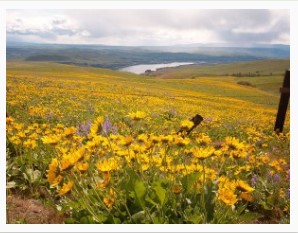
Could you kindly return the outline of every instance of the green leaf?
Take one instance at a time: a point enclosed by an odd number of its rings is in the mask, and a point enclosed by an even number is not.
[[[38,180],[41,176],[41,172],[38,170],[34,170],[34,171],[31,169],[27,169],[25,173],[23,173],[25,179],[32,183],[33,183]]]
[[[197,214],[191,214],[193,215],[189,216],[188,221],[189,221],[194,224],[197,224],[202,223],[203,219],[202,219],[201,215]]]
[[[158,182],[154,184],[153,188],[158,198],[160,204],[163,206],[165,201],[166,194],[166,190],[162,187],[160,182]]]
[[[251,213],[246,213],[239,216],[239,219],[241,223],[249,223],[253,220],[259,219],[259,218],[263,217],[263,215],[258,213],[253,213],[249,212]]]
[[[163,222],[162,223],[162,218],[161,218],[157,216],[153,216],[152,219],[154,224],[162,224]]]
[[[151,198],[147,195],[145,198],[146,201],[154,205],[154,206],[158,206],[158,203],[157,203]]]
[[[99,214],[95,216],[97,217],[94,219],[100,223],[103,223],[109,218],[105,215],[103,214]]]
[[[140,211],[132,215],[132,219],[134,223],[141,223],[144,219],[146,215],[145,216],[145,211]]]
[[[207,220],[208,222],[212,220],[214,218],[215,208],[215,202],[216,194],[213,190],[213,185],[206,185],[206,193],[204,194],[205,196],[205,208],[207,212]]]
[[[138,176],[136,173],[136,172],[131,169],[127,169],[126,172],[127,172],[127,176],[125,180],[124,178],[123,181],[120,185],[122,190],[124,190],[131,195],[131,192],[134,192],[134,189],[135,181],[140,178]]]
[[[90,217],[89,216],[85,216],[81,218],[80,221],[81,224],[89,224],[93,223]]]
[[[269,205],[270,204],[263,201],[260,201],[260,203],[263,207],[265,210],[272,210],[273,208],[273,207]]]
[[[144,209],[145,207],[145,202],[146,188],[144,184],[141,180],[135,180],[134,189],[135,195],[140,206]]]
[[[71,218],[66,218],[65,220],[64,218],[64,223],[67,224],[75,224],[76,223],[75,219]]]
[[[118,218],[113,217],[114,224],[120,224],[121,222],[122,221]]]
[[[193,192],[194,190],[194,186],[195,184],[199,179],[201,175],[200,173],[192,173],[188,175],[184,177],[183,176],[182,183],[184,187],[185,187],[188,192]]]

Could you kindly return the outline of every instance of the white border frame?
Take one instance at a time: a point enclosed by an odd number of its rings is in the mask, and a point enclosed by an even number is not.
[[[291,25],[291,88],[292,92],[290,102],[291,104],[291,140],[297,140],[297,124],[294,119],[297,118],[297,99],[298,92],[293,91],[297,84],[298,75],[297,71],[298,41],[298,2],[292,1],[212,1],[127,1],[123,0],[121,1],[20,1],[0,1],[0,49],[1,81],[0,85],[1,103],[1,119],[0,128],[2,133],[0,137],[1,143],[1,159],[0,164],[5,171],[4,164],[6,164],[5,140],[5,116],[4,109],[6,109],[6,10],[9,9],[290,9]],[[291,207],[290,224],[261,224],[257,225],[251,224],[233,224],[217,225],[213,224],[207,225],[202,224],[166,225],[141,225],[137,224],[133,225],[129,224],[125,225],[116,224],[112,225],[108,224],[100,225],[52,225],[48,224],[34,225],[24,224],[20,225],[6,224],[6,204],[5,177],[4,172],[0,172],[0,181],[1,189],[0,198],[1,202],[0,211],[0,217],[1,230],[12,232],[51,232],[55,231],[70,232],[94,232],[98,231],[103,232],[197,232],[201,231],[204,232],[252,232],[256,231],[261,232],[297,232],[298,228],[297,221],[297,194],[297,172],[295,168],[298,164],[297,159],[298,150],[296,144],[291,143],[291,188]]]

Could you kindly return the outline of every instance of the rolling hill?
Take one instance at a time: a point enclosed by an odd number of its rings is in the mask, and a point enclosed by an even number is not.
[[[193,45],[173,46],[122,46],[90,45],[76,45],[54,44],[12,43],[8,41],[7,48],[7,60],[11,61],[15,60],[24,61],[51,61],[59,63],[103,68],[116,69],[139,64],[152,64],[178,62],[188,62],[199,63],[204,62],[209,64],[214,63],[229,63],[243,61],[251,61],[265,59],[288,59],[290,54],[289,46],[271,45],[272,46],[260,45],[255,45],[255,47],[244,48],[234,47],[218,47],[211,44],[205,46],[194,44]]]

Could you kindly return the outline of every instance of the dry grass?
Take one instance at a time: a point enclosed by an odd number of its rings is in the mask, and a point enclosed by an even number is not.
[[[7,211],[6,222],[9,224],[27,223],[28,224],[54,224],[63,223],[63,216],[58,213],[53,208],[45,207],[40,201],[32,199],[15,195],[8,195],[6,201],[7,207]]]

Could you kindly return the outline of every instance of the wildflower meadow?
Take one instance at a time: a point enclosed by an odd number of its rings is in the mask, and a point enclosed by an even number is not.
[[[57,213],[63,216],[63,223],[178,223],[214,224],[233,223],[290,223],[290,149],[289,112],[287,116],[283,133],[275,133],[273,129],[279,98],[279,91],[266,90],[237,84],[237,77],[227,76],[205,76],[183,79],[164,79],[96,68],[78,67],[52,63],[12,62],[7,64],[6,168],[7,188],[7,195],[21,194],[28,197],[40,200],[47,206],[54,208]],[[198,113],[202,117],[202,121],[197,125],[190,119]],[[272,76],[279,80],[277,88],[282,84],[282,70],[280,75]]]

